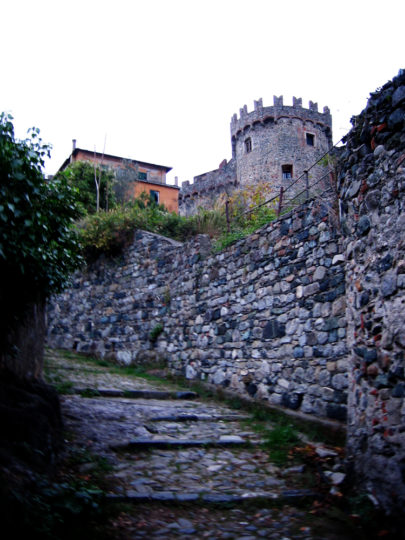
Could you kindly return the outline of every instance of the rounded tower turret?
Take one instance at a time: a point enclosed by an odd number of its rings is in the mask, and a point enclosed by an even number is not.
[[[240,187],[261,182],[271,183],[277,190],[281,186],[287,187],[307,170],[326,152],[332,147],[332,118],[328,107],[324,107],[323,113],[319,113],[317,103],[309,102],[309,109],[302,108],[302,99],[293,98],[293,106],[287,106],[283,105],[283,96],[278,97],[274,96],[274,106],[263,107],[262,98],[254,102],[254,110],[248,113],[246,104],[240,111],[240,118],[236,114],[232,117],[231,124],[232,156],[236,163],[237,183]],[[321,166],[315,166],[309,173],[311,184],[325,174],[325,169]]]

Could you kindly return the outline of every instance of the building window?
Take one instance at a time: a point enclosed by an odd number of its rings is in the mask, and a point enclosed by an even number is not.
[[[154,190],[150,190],[150,196],[153,201],[157,203],[155,204],[159,204],[159,195],[160,195],[159,191]]]
[[[147,180],[147,173],[145,172],[139,172],[138,175],[138,179],[141,180]]]
[[[282,178],[285,179],[292,179],[293,175],[293,169],[292,165],[288,164],[284,164],[286,165],[282,165]]]
[[[246,153],[250,153],[252,150],[252,142],[250,137],[245,140],[245,149]]]
[[[310,133],[306,133],[306,144],[309,146],[314,146],[315,140],[315,135]]]

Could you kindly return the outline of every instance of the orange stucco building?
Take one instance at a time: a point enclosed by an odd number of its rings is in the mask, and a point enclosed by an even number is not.
[[[112,155],[87,150],[75,147],[77,142],[73,141],[73,147],[71,155],[65,161],[59,170],[63,170],[72,163],[79,161],[88,161],[109,169],[113,171],[116,177],[121,173],[128,173],[134,181],[128,183],[128,187],[125,196],[129,199],[139,196],[143,192],[152,196],[158,204],[163,204],[169,211],[178,213],[178,196],[180,187],[166,184],[166,175],[171,169],[171,167],[153,164]]]

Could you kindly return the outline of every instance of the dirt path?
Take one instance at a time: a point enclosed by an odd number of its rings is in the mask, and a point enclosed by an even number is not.
[[[63,416],[70,444],[84,456],[79,467],[79,473],[91,475],[101,462],[107,465],[103,480],[106,503],[119,509],[108,525],[113,537],[121,539],[143,538],[224,539],[250,540],[259,538],[333,540],[362,537],[362,533],[343,520],[325,516],[325,494],[339,491],[339,484],[344,478],[342,461],[335,449],[319,445],[311,446],[291,436],[291,450],[301,442],[303,457],[312,453],[324,467],[321,476],[329,478],[330,484],[319,485],[319,472],[304,463],[288,457],[283,462],[279,444],[269,450],[262,447],[263,435],[276,426],[268,422],[261,432],[247,413],[213,401],[199,399],[193,392],[180,390],[167,383],[163,385],[132,376],[82,358],[49,350],[46,362],[48,380],[65,392],[61,397]]]

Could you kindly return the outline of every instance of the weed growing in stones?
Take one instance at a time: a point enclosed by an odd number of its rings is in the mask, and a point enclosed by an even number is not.
[[[239,398],[235,397],[232,398],[226,401],[227,405],[231,408],[236,410],[240,410],[243,408],[243,404],[241,400]]]
[[[56,390],[59,394],[72,394],[73,392],[73,383],[70,381],[63,381],[57,383],[53,382],[53,385]]]
[[[118,366],[88,355],[84,356],[74,352],[64,350],[55,352],[67,359],[71,359],[83,365],[93,364],[106,369],[109,373],[126,375],[131,377],[142,378],[157,384],[168,385],[168,383],[178,388],[191,390],[197,393],[201,399],[213,400],[217,402],[223,403],[236,410],[243,411],[251,415],[248,425],[263,432],[267,429],[279,426],[290,426],[298,433],[304,434],[311,440],[321,442],[335,446],[345,446],[345,434],[343,430],[331,429],[330,425],[325,425],[298,417],[293,416],[277,408],[273,408],[233,394],[222,388],[217,388],[202,381],[189,381],[183,377],[167,375],[165,378],[151,373],[147,366]]]
[[[91,388],[86,388],[81,391],[80,392],[81,397],[87,397],[89,398],[94,397],[98,397],[100,396],[100,392],[98,390]]]
[[[161,324],[156,324],[152,330],[151,331],[149,336],[149,340],[153,343],[157,343],[156,342],[159,336],[163,331],[163,325]]]
[[[284,426],[276,426],[270,431],[266,432],[265,439],[263,446],[269,450],[272,461],[278,465],[283,465],[287,463],[289,455],[298,444],[300,444],[300,440],[297,432],[292,425],[286,425]]]

